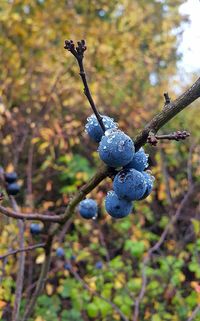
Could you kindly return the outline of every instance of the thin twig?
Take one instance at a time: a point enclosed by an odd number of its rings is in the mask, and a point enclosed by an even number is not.
[[[62,216],[60,215],[47,215],[43,214],[33,213],[26,214],[14,211],[15,210],[8,209],[0,205],[0,213],[1,213],[9,217],[22,220],[38,220],[44,222],[61,222],[62,220]]]
[[[188,201],[194,192],[194,191],[197,186],[198,185],[194,185],[190,187],[188,191],[185,195],[176,211],[175,215],[172,217],[170,221],[165,228],[159,239],[154,246],[149,249],[143,261],[142,266],[142,286],[139,294],[135,302],[135,305],[133,317],[133,321],[138,321],[139,319],[139,312],[140,304],[145,294],[147,282],[146,267],[149,262],[151,259],[153,253],[159,250],[159,249],[165,240],[166,237],[170,229],[178,219],[181,214],[182,211],[186,205]]]
[[[21,248],[15,250],[11,250],[5,254],[0,256],[0,260],[1,260],[9,256],[17,254],[22,252],[26,252],[31,251],[38,248],[43,248],[45,245],[45,243],[40,243],[38,244],[32,245],[27,247]]]
[[[102,118],[97,109],[93,99],[91,95],[90,90],[88,85],[83,63],[84,53],[85,52],[87,48],[84,40],[82,40],[78,42],[78,45],[75,49],[75,46],[72,40],[67,40],[66,39],[64,48],[71,52],[73,54],[77,61],[80,69],[80,74],[82,81],[84,85],[84,93],[86,96],[98,121],[104,133],[105,131],[105,127]]]
[[[177,141],[184,140],[191,135],[190,134],[190,133],[186,131],[177,131],[172,133],[163,135],[157,135],[151,131],[147,139],[147,143],[151,144],[152,146],[156,146],[159,140],[173,140]]]

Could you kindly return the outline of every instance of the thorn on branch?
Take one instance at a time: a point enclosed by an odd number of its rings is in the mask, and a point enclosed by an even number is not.
[[[148,135],[147,143],[151,144],[152,146],[156,146],[158,142],[158,140],[173,140],[177,141],[184,140],[191,135],[190,134],[190,133],[186,131],[178,131],[165,135],[155,135],[154,133],[150,132],[149,137]]]
[[[165,92],[164,95],[165,101],[165,105],[169,104],[171,101],[171,100],[167,92]]]

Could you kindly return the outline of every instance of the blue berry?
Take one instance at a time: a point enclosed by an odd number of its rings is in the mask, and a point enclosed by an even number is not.
[[[9,173],[5,173],[5,181],[8,183],[14,183],[17,179],[17,173],[16,172],[13,172]]]
[[[138,200],[143,196],[146,190],[146,186],[147,186],[146,180],[143,174],[140,172],[134,169],[126,169],[122,170],[115,176],[113,184],[113,188],[118,197],[129,201]]]
[[[98,148],[100,158],[109,166],[112,167],[119,167],[127,165],[132,159],[135,151],[134,144],[131,138],[123,132],[121,130],[115,129],[110,129],[105,132],[105,136],[103,136],[99,145],[99,150]]]
[[[65,253],[63,248],[60,247],[56,249],[56,255],[59,257],[64,257]]]
[[[130,163],[129,163],[123,168],[133,168],[140,172],[144,171],[144,169],[148,167],[148,155],[146,154],[145,153],[143,148],[142,147],[139,151],[134,154],[133,158]]]
[[[104,133],[95,115],[93,113],[91,116],[87,118],[87,123],[85,127],[86,131],[91,138],[96,142],[98,143],[101,139],[104,134]],[[101,116],[104,124],[106,130],[109,129],[118,127],[117,123],[115,123],[113,119],[107,116],[103,115]]]
[[[140,198],[141,200],[146,198],[147,197],[148,197],[151,192],[153,188],[153,184],[155,179],[154,176],[153,176],[146,172],[142,172],[143,175],[146,181],[146,189],[142,197]]]
[[[92,199],[86,199],[82,201],[81,201],[79,205],[79,210],[80,214],[83,218],[88,219],[95,218],[97,215],[97,202]]]
[[[30,226],[30,231],[33,235],[37,235],[40,234],[41,230],[42,230],[42,226],[40,224],[36,223],[32,223]]]
[[[73,262],[74,261],[76,260],[76,256],[72,254],[70,258]]]
[[[96,262],[95,267],[97,269],[102,269],[103,267],[103,263],[101,261],[97,261],[99,262]]]
[[[11,195],[15,196],[20,190],[20,186],[16,183],[11,183],[7,185],[7,192],[10,196]]]
[[[130,202],[124,199],[119,199],[115,192],[113,191],[109,191],[107,194],[105,201],[105,208],[109,215],[115,218],[121,218],[125,217],[131,212],[132,206],[132,202]]]
[[[70,271],[72,267],[70,263],[65,263],[64,265],[64,269],[68,270],[69,271]]]

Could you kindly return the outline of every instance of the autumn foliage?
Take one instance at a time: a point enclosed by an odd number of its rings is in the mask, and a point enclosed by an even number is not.
[[[182,24],[187,19],[178,12],[183,1],[133,0],[122,1],[32,0],[0,1],[0,167],[9,172],[14,170],[18,173],[21,190],[16,199],[21,211],[27,214],[35,212],[50,215],[62,215],[70,200],[78,189],[86,183],[100,165],[96,144],[92,142],[84,131],[86,119],[93,113],[82,91],[82,85],[74,57],[63,49],[65,39],[87,39],[87,48],[85,66],[92,95],[100,113],[113,117],[121,129],[133,138],[164,105],[163,93],[167,91],[173,100],[179,91],[183,91],[185,86],[177,76],[177,62],[181,57],[176,53],[181,38]],[[156,178],[153,192],[145,201],[135,203],[133,213],[126,218],[118,221],[106,215],[104,201],[106,193],[112,188],[111,176],[107,178],[88,195],[98,202],[98,220],[86,221],[76,212],[65,224],[62,232],[57,233],[53,243],[51,264],[43,293],[39,296],[32,315],[27,321],[87,321],[94,320],[109,321],[117,320],[134,321],[135,307],[142,288],[144,267],[147,277],[145,291],[139,306],[139,320],[170,321],[188,320],[200,302],[200,270],[199,266],[200,248],[199,198],[200,194],[200,159],[199,134],[200,126],[197,114],[199,106],[198,100],[191,108],[185,110],[161,130],[161,134],[181,130],[189,130],[191,135],[185,142],[167,141],[159,142],[156,147],[146,145],[145,150],[149,155],[150,168]],[[0,320],[5,321],[11,320],[15,298],[16,280],[19,265],[18,254],[14,254],[0,260]],[[20,310],[22,316],[35,289],[45,255],[42,247],[25,252],[25,269]],[[18,247],[19,223],[13,219],[1,214],[0,229],[0,256]],[[46,242],[50,223],[40,223],[42,230],[41,235],[30,234],[31,221],[25,221],[24,247]],[[150,250],[159,239],[166,227],[181,206],[181,213],[176,222],[170,227],[162,245],[145,260]],[[1,204],[10,208],[10,200],[1,181],[0,191],[6,194]],[[56,249],[63,247],[64,255],[56,256]],[[182,206],[183,199],[190,189],[190,196]],[[199,321],[200,317],[197,313],[193,320]]]

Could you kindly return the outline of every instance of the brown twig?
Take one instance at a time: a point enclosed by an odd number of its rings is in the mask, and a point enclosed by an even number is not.
[[[145,293],[147,282],[146,267],[150,260],[154,252],[158,251],[161,246],[165,240],[168,233],[170,229],[178,219],[180,216],[182,211],[191,197],[197,185],[193,185],[192,187],[191,185],[188,191],[185,195],[176,211],[175,215],[173,216],[165,228],[159,239],[154,246],[149,249],[143,261],[142,266],[142,286],[139,294],[135,302],[135,305],[133,317],[133,321],[139,321],[139,312],[140,304],[145,294]]]
[[[177,131],[172,133],[163,135],[155,135],[155,134],[151,132],[149,135],[147,139],[147,143],[151,144],[152,146],[156,146],[159,140],[173,140],[177,141],[184,140],[191,135],[190,134],[190,133],[186,131]]]
[[[0,260],[1,260],[9,256],[17,254],[22,252],[26,252],[31,251],[35,249],[44,247],[45,245],[45,243],[40,243],[38,244],[32,245],[27,247],[21,248],[15,250],[11,250],[5,254],[0,256]]]
[[[88,85],[83,63],[84,53],[85,52],[87,48],[84,40],[78,41],[78,45],[76,48],[73,41],[71,40],[67,40],[66,39],[64,48],[71,52],[73,54],[77,61],[80,69],[80,75],[82,79],[82,81],[84,85],[84,93],[86,96],[98,121],[104,133],[105,131],[105,126],[104,126],[102,118],[98,111],[91,95],[90,90]]]
[[[0,205],[0,213],[1,213],[9,217],[21,220],[38,220],[44,222],[61,222],[62,220],[62,216],[60,215],[47,215],[43,214],[33,213],[26,214],[14,211],[15,210],[8,209]]]

